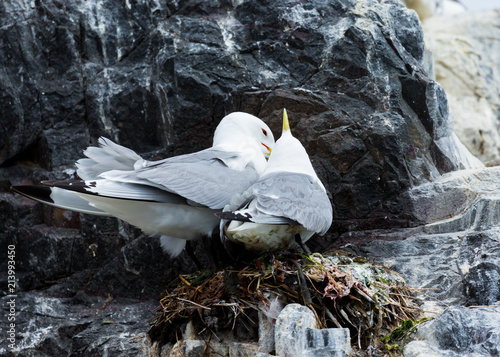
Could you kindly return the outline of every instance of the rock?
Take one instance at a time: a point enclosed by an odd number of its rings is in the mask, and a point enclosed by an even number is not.
[[[259,316],[259,345],[260,347],[259,352],[266,353],[272,353],[275,349],[275,336],[274,330],[275,322],[271,321],[268,317],[261,312],[257,315]]]
[[[171,350],[165,355],[172,357],[197,357],[206,355],[211,356],[228,356],[228,346],[225,346],[217,342],[211,342],[207,345],[206,341],[200,340],[181,340],[175,344]],[[207,351],[208,353],[204,352]]]
[[[418,327],[416,341],[412,341],[406,346],[404,351],[405,355],[410,357],[429,356],[460,357],[458,356],[491,356],[498,355],[500,351],[500,308],[485,308],[469,309],[462,307],[450,307],[442,314],[433,320]]]
[[[352,352],[351,345],[350,332],[348,328],[331,328],[327,329],[307,329],[306,332],[307,348],[302,355],[303,356],[311,357],[318,356],[318,357],[323,356],[339,357],[350,356]]]
[[[311,310],[303,305],[295,304],[289,304],[281,311],[276,322],[275,331],[275,336],[276,356],[301,356],[306,348],[308,339],[305,330],[318,327],[315,316]]]
[[[342,248],[373,259],[402,274],[408,286],[418,289],[415,294],[423,303],[422,309],[427,312],[427,316],[434,316],[442,312],[445,306],[454,305],[473,304],[478,299],[476,291],[480,291],[485,294],[484,302],[490,302],[494,300],[498,290],[498,281],[494,273],[500,266],[500,261],[498,257],[498,249],[500,242],[498,236],[500,231],[497,227],[479,232],[470,231],[430,234],[417,230],[397,230],[390,232],[365,232],[354,237],[349,237],[364,242],[356,245],[350,244]],[[471,286],[471,281],[478,272],[491,278]],[[490,269],[483,272],[485,265]]]
[[[340,357],[347,356],[351,353],[350,340],[350,331],[346,328],[318,329],[315,316],[311,310],[304,306],[296,304],[289,304],[281,311],[276,322],[275,332],[276,356],[287,356],[291,357],[296,356],[336,356]]]
[[[500,170],[499,166],[476,170],[463,170],[444,175],[434,182],[417,186],[407,192],[407,204],[412,207],[412,214],[424,223],[431,223],[425,228],[428,233],[449,232],[455,232],[494,226],[500,223],[500,212],[497,211],[496,204],[498,197],[497,193],[500,188],[500,182],[499,178]]]
[[[494,54],[500,51],[499,43],[500,31],[498,25],[500,21],[500,13],[496,11],[483,11],[479,12],[465,12],[455,16],[438,17],[427,19],[423,24],[426,46],[432,51],[437,82],[446,90],[450,111],[454,118],[455,124],[454,130],[460,139],[470,151],[484,162],[498,160],[500,155],[500,139],[498,118],[500,114],[500,91],[498,87],[500,80],[500,66]]]
[[[470,268],[468,273],[465,277],[464,287],[465,291],[464,293],[467,299],[466,304],[468,306],[500,305],[500,266],[496,264],[486,262],[482,262]]]
[[[485,329],[480,328],[483,316],[488,321],[496,321],[497,308],[474,309],[454,308],[445,309],[447,306],[462,305],[471,306],[498,305],[500,280],[499,235],[500,214],[498,189],[500,181],[499,168],[494,167],[477,170],[463,170],[444,175],[434,182],[418,186],[408,192],[408,205],[413,207],[415,216],[420,218],[426,225],[404,229],[378,230],[345,233],[337,243],[339,247],[373,259],[400,273],[410,287],[416,288],[416,296],[422,303],[422,308],[427,316],[435,317],[436,324],[426,323],[433,328],[422,327],[419,331],[432,331],[419,333],[419,338],[405,349],[405,356],[435,356],[494,355],[490,347],[498,343],[498,336],[491,334],[489,322],[485,324]],[[489,336],[465,344],[450,350],[451,341],[461,341],[460,332],[473,336]],[[450,326],[457,326],[464,331],[449,331]]]
[[[465,12],[466,8],[460,2],[453,0],[401,0],[407,7],[416,11],[421,21],[425,22],[430,18],[434,17],[445,16],[453,16]]]
[[[259,345],[254,343],[242,343],[234,342],[229,345],[229,356],[232,357],[251,357],[256,356],[259,352]]]
[[[188,357],[211,356],[245,357],[262,356],[271,356],[257,351],[259,347],[257,344],[232,342],[233,343],[224,343],[211,341],[183,339],[170,348],[162,348],[161,356],[176,357]]]
[[[425,290],[418,290],[417,294],[424,302],[423,309],[431,315],[442,312],[445,305],[495,305],[499,299],[500,260],[498,256],[500,215],[499,206],[500,168],[493,167],[480,170],[465,170],[451,173],[434,182],[415,187],[408,194],[408,205],[413,207],[415,216],[428,224],[412,228],[345,233],[337,242],[336,246],[373,259],[402,274],[409,286]]]
[[[147,321],[151,317],[156,305],[153,301],[146,301],[118,299],[116,300],[89,296],[84,293],[79,293],[71,297],[50,297],[44,292],[32,292],[28,294],[19,293],[16,297],[9,296],[0,298],[2,306],[6,306],[7,300],[14,299],[16,304],[15,327],[16,337],[15,348],[10,348],[4,342],[0,347],[0,354],[5,355],[32,354],[39,356],[46,356],[63,355],[71,351],[75,354],[100,355],[100,351],[107,351],[111,355],[135,356],[141,355],[148,344],[145,332],[148,326]]]

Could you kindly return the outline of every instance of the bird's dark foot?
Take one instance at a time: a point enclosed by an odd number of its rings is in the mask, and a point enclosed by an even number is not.
[[[196,266],[199,271],[200,269],[201,271],[202,267],[199,261],[195,255],[194,252],[193,248],[189,240],[188,241],[187,239],[185,248],[186,252]]]
[[[233,266],[235,262],[229,254],[221,240],[219,230],[216,230],[211,237],[207,237],[207,252],[210,252],[210,257],[214,267],[218,270],[221,270],[229,266]]]
[[[296,242],[306,254],[311,255],[312,253],[308,247],[302,241],[300,234],[296,234],[295,236],[295,240]]]
[[[244,245],[236,242],[231,241],[228,239],[224,239],[224,241],[222,242],[226,255],[230,258],[232,266],[236,266],[247,265],[255,259],[259,257],[259,255],[253,252],[246,249]]]

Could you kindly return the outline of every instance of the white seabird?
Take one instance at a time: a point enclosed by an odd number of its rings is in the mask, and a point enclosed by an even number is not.
[[[222,213],[216,213],[221,219],[221,238],[224,242],[224,236],[231,241],[243,244],[247,250],[257,253],[261,253],[289,248],[300,236],[299,244],[305,243],[314,233],[324,235],[332,224],[332,207],[324,187],[315,172],[306,151],[300,142],[292,136],[286,111],[284,109],[283,118],[283,129],[281,137],[276,142],[266,168],[260,179],[242,194],[235,197]]]
[[[260,119],[247,113],[235,112],[223,118],[216,129],[212,147],[198,152],[173,157],[158,161],[147,161],[131,150],[104,138],[99,139],[99,147],[89,147],[83,153],[88,157],[77,161],[77,173],[83,180],[55,181],[44,181],[42,186],[12,186],[13,191],[46,204],[83,213],[117,217],[153,235],[161,235],[160,241],[163,249],[173,257],[178,256],[186,246],[186,241],[210,235],[219,223],[219,219],[214,215],[230,202],[231,197],[242,192],[255,182],[263,172],[274,144],[274,137],[268,126]]]

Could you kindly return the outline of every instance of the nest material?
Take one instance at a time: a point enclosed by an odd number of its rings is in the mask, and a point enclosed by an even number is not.
[[[353,347],[363,350],[370,346],[382,351],[384,345],[379,339],[401,325],[403,320],[415,320],[420,312],[411,292],[400,275],[379,264],[369,262],[363,258],[355,257],[344,252],[334,252],[333,254],[289,255],[278,257],[271,256],[255,260],[252,264],[241,269],[227,269],[219,271],[204,271],[188,275],[181,275],[162,295],[156,317],[151,320],[152,326],[148,333],[153,340],[157,340],[161,343],[174,342],[181,338],[180,329],[190,320],[199,331],[209,330],[214,333],[224,331],[234,331],[242,324],[249,332],[257,326],[256,315],[259,310],[272,319],[278,316],[271,306],[277,297],[283,304],[296,303],[308,306],[314,313],[320,328],[345,327],[350,329]]]

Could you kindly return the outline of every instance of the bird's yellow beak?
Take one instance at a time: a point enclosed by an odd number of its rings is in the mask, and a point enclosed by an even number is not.
[[[267,150],[268,152],[265,154],[266,158],[269,158],[271,154],[272,150],[270,147],[263,143],[261,143]]]
[[[284,133],[286,131],[290,131],[289,120],[288,122],[288,117],[286,109],[283,109],[283,128],[282,133]]]

